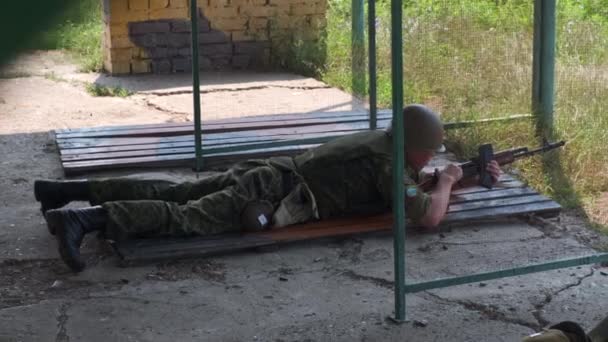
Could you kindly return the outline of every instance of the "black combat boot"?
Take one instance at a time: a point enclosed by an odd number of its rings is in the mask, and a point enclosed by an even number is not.
[[[46,218],[49,228],[56,232],[56,237],[58,242],[59,252],[64,262],[75,272],[80,272],[85,268],[85,264],[81,257],[79,249],[85,234],[95,231],[101,231],[105,230],[107,219],[107,212],[100,206],[79,209],[61,209],[49,210],[46,214]]]
[[[90,197],[89,192],[89,185],[87,180],[69,180],[63,181],[39,180],[35,182],[34,187],[35,197],[37,201],[41,202],[41,210],[44,215],[48,210],[60,208],[73,201],[88,201]],[[54,230],[49,233],[55,234]]]

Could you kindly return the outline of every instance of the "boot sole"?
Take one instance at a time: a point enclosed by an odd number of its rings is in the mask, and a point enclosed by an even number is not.
[[[67,249],[66,247],[68,244],[65,238],[63,217],[63,213],[58,211],[52,210],[47,213],[47,222],[50,230],[52,226],[54,231],[58,234],[55,235],[58,243],[58,247],[61,258],[64,262],[72,271],[76,272],[80,272],[84,270],[86,265],[80,260],[73,258],[67,253]]]
[[[35,181],[34,186],[34,192],[36,201],[41,202],[41,198],[40,194],[41,190],[40,187],[43,186],[44,183],[48,183],[45,181]]]
[[[36,201],[40,202],[41,206],[40,210],[46,219],[46,213],[50,210],[57,209],[61,207],[66,204],[61,205],[61,203],[56,203],[49,201],[53,204],[49,205],[49,204],[48,198],[47,198],[41,194],[45,193],[49,190],[44,188],[53,182],[49,181],[39,180],[34,182],[34,193]],[[56,235],[56,230],[52,225],[47,224],[47,227],[51,235]]]
[[[53,212],[53,210],[51,210],[46,213],[45,214],[45,218],[47,223],[47,227],[49,231],[52,235],[56,235],[57,231],[57,227],[60,227],[62,224],[62,220],[60,216],[61,214]]]

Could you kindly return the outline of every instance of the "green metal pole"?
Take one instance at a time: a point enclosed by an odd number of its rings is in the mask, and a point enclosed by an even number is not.
[[[413,293],[433,289],[484,281],[509,277],[552,270],[605,262],[608,262],[608,253],[580,257],[576,258],[566,259],[514,268],[458,277],[441,279],[414,284],[406,285],[406,293]]]
[[[401,0],[391,0],[391,34],[392,78],[393,136],[393,151],[392,155],[393,165],[393,197],[392,201],[393,205],[394,227],[393,225],[394,248],[395,305],[395,321],[405,321],[405,214],[405,195],[403,179],[405,154],[404,147],[404,131],[402,111],[403,107],[403,53],[402,30],[402,7]]]
[[[533,66],[532,103],[532,112],[537,116],[537,131],[540,137],[550,141],[553,129],[554,95],[555,55],[556,29],[556,0],[535,0],[534,11],[534,33]]]
[[[352,0],[352,30],[351,34],[352,62],[352,81],[353,93],[356,95],[362,95],[365,91],[365,52],[364,35],[365,31],[364,10],[364,0]]]
[[[195,167],[197,174],[201,171],[203,165],[202,154],[202,144],[201,121],[200,89],[199,68],[198,32],[198,15],[197,0],[190,0],[191,24],[192,68],[193,90],[194,122],[195,138]]]
[[[369,65],[369,89],[370,123],[370,129],[373,130],[377,128],[377,75],[376,52],[376,7],[375,0],[368,0],[368,53],[369,59],[368,63]]]

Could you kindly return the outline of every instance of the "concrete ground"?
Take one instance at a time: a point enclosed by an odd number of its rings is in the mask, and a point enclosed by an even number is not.
[[[88,237],[82,248],[89,266],[82,274],[71,274],[58,258],[55,241],[48,233],[32,192],[35,178],[63,178],[58,156],[48,131],[58,128],[190,120],[189,76],[152,76],[116,78],[93,74],[81,74],[59,53],[36,53],[23,57],[0,74],[0,204],[0,341],[520,341],[523,336],[562,320],[575,320],[588,329],[608,314],[608,269],[595,265],[560,270],[423,292],[406,296],[409,322],[397,326],[386,319],[393,313],[393,260],[391,236],[373,235],[298,243],[273,250],[245,252],[227,256],[120,268],[113,253],[94,237]],[[447,227],[440,233],[408,235],[406,246],[407,281],[412,282],[491,270],[568,257],[586,255],[607,244],[605,239],[586,226],[584,217],[567,211],[558,218],[541,224],[514,219]],[[227,74],[203,75],[203,106],[208,116],[223,117],[237,115],[363,108],[362,104],[345,93],[314,80],[287,74]],[[128,98],[96,98],[86,94],[84,82],[120,85],[136,93]],[[189,170],[163,170],[138,176],[191,178]]]

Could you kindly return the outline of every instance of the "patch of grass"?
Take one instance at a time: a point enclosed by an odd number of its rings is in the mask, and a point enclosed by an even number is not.
[[[327,45],[325,32],[321,29],[320,36],[315,31],[302,31],[291,29],[278,28],[275,17],[270,19],[270,26],[272,30],[272,40],[271,59],[274,66],[280,68],[303,75],[313,77],[319,77],[323,73],[327,55]]]
[[[33,49],[63,49],[69,52],[72,56],[80,65],[82,71],[99,71],[102,67],[102,23],[101,2],[97,0],[84,0],[76,2],[64,13],[57,18],[54,23],[53,28],[36,37],[36,39],[28,43],[28,48]]]
[[[51,73],[45,73],[44,76],[45,79],[56,82],[65,82],[66,80],[60,77],[56,74],[53,72],[49,72]]]
[[[404,2],[404,103],[425,103],[441,113],[444,121],[470,120],[530,112],[532,73],[533,2],[520,0],[496,1],[475,0],[457,1],[418,0]],[[608,192],[608,149],[603,145],[608,139],[608,116],[605,112],[608,107],[608,17],[600,14],[605,9],[598,0],[560,0],[559,4],[556,77],[555,139],[565,139],[569,143],[558,152],[517,162],[515,166],[532,186],[556,199],[566,207],[582,207],[595,223],[602,223],[599,217],[608,217],[608,208],[603,208],[601,216],[597,211],[598,198]],[[496,150],[519,146],[539,146],[533,121],[494,124],[448,131],[449,146],[463,158],[474,156],[479,143],[493,143]],[[328,58],[322,80],[350,92],[352,88],[350,45],[351,28],[350,1],[329,0],[328,29]],[[382,107],[391,107],[390,3],[378,1],[377,8],[378,103]]]
[[[130,91],[120,86],[112,87],[105,86],[93,83],[86,84],[86,91],[91,95],[97,97],[127,97],[133,94]]]

